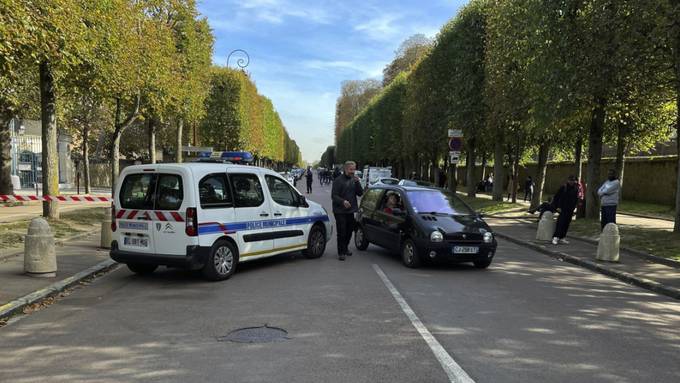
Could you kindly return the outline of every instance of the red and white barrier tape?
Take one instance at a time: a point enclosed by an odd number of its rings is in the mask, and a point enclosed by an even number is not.
[[[46,195],[42,196],[28,195],[24,196],[20,195],[0,195],[0,202],[17,201],[50,201],[73,202],[108,202],[112,201],[112,197],[100,196],[92,196],[84,195],[54,196]]]

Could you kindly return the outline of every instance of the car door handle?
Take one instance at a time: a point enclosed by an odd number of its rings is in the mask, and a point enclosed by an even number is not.
[[[275,212],[274,215],[275,216],[282,216],[283,214],[279,212]]]
[[[259,214],[261,215],[259,216],[264,217],[269,216],[269,213],[263,212]]]

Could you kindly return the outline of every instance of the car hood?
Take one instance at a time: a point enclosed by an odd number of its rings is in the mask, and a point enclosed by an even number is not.
[[[431,231],[438,230],[442,231],[446,238],[450,238],[454,239],[463,234],[468,234],[470,239],[481,238],[484,233],[491,231],[490,227],[478,216],[470,215],[460,215],[456,216],[440,215],[418,214],[418,220],[423,227]]]

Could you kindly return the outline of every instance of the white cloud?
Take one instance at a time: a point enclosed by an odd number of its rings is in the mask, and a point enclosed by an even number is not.
[[[369,20],[358,24],[354,26],[354,30],[365,33],[370,38],[374,40],[385,41],[392,41],[394,37],[400,33],[401,31],[399,26],[395,25],[395,22],[399,21],[404,16],[397,14],[383,14],[383,15],[370,19]]]

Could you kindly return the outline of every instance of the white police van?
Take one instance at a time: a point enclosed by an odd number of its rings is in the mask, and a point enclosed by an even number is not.
[[[289,252],[302,251],[309,258],[318,258],[324,253],[327,241],[331,239],[332,229],[328,214],[322,206],[306,199],[291,185],[274,171],[253,166],[222,163],[196,162],[192,163],[136,165],[125,168],[119,178],[112,205],[112,227],[113,233],[110,256],[136,273],[151,273],[160,265],[202,270],[204,276],[211,280],[224,280],[231,276],[239,263]]]

